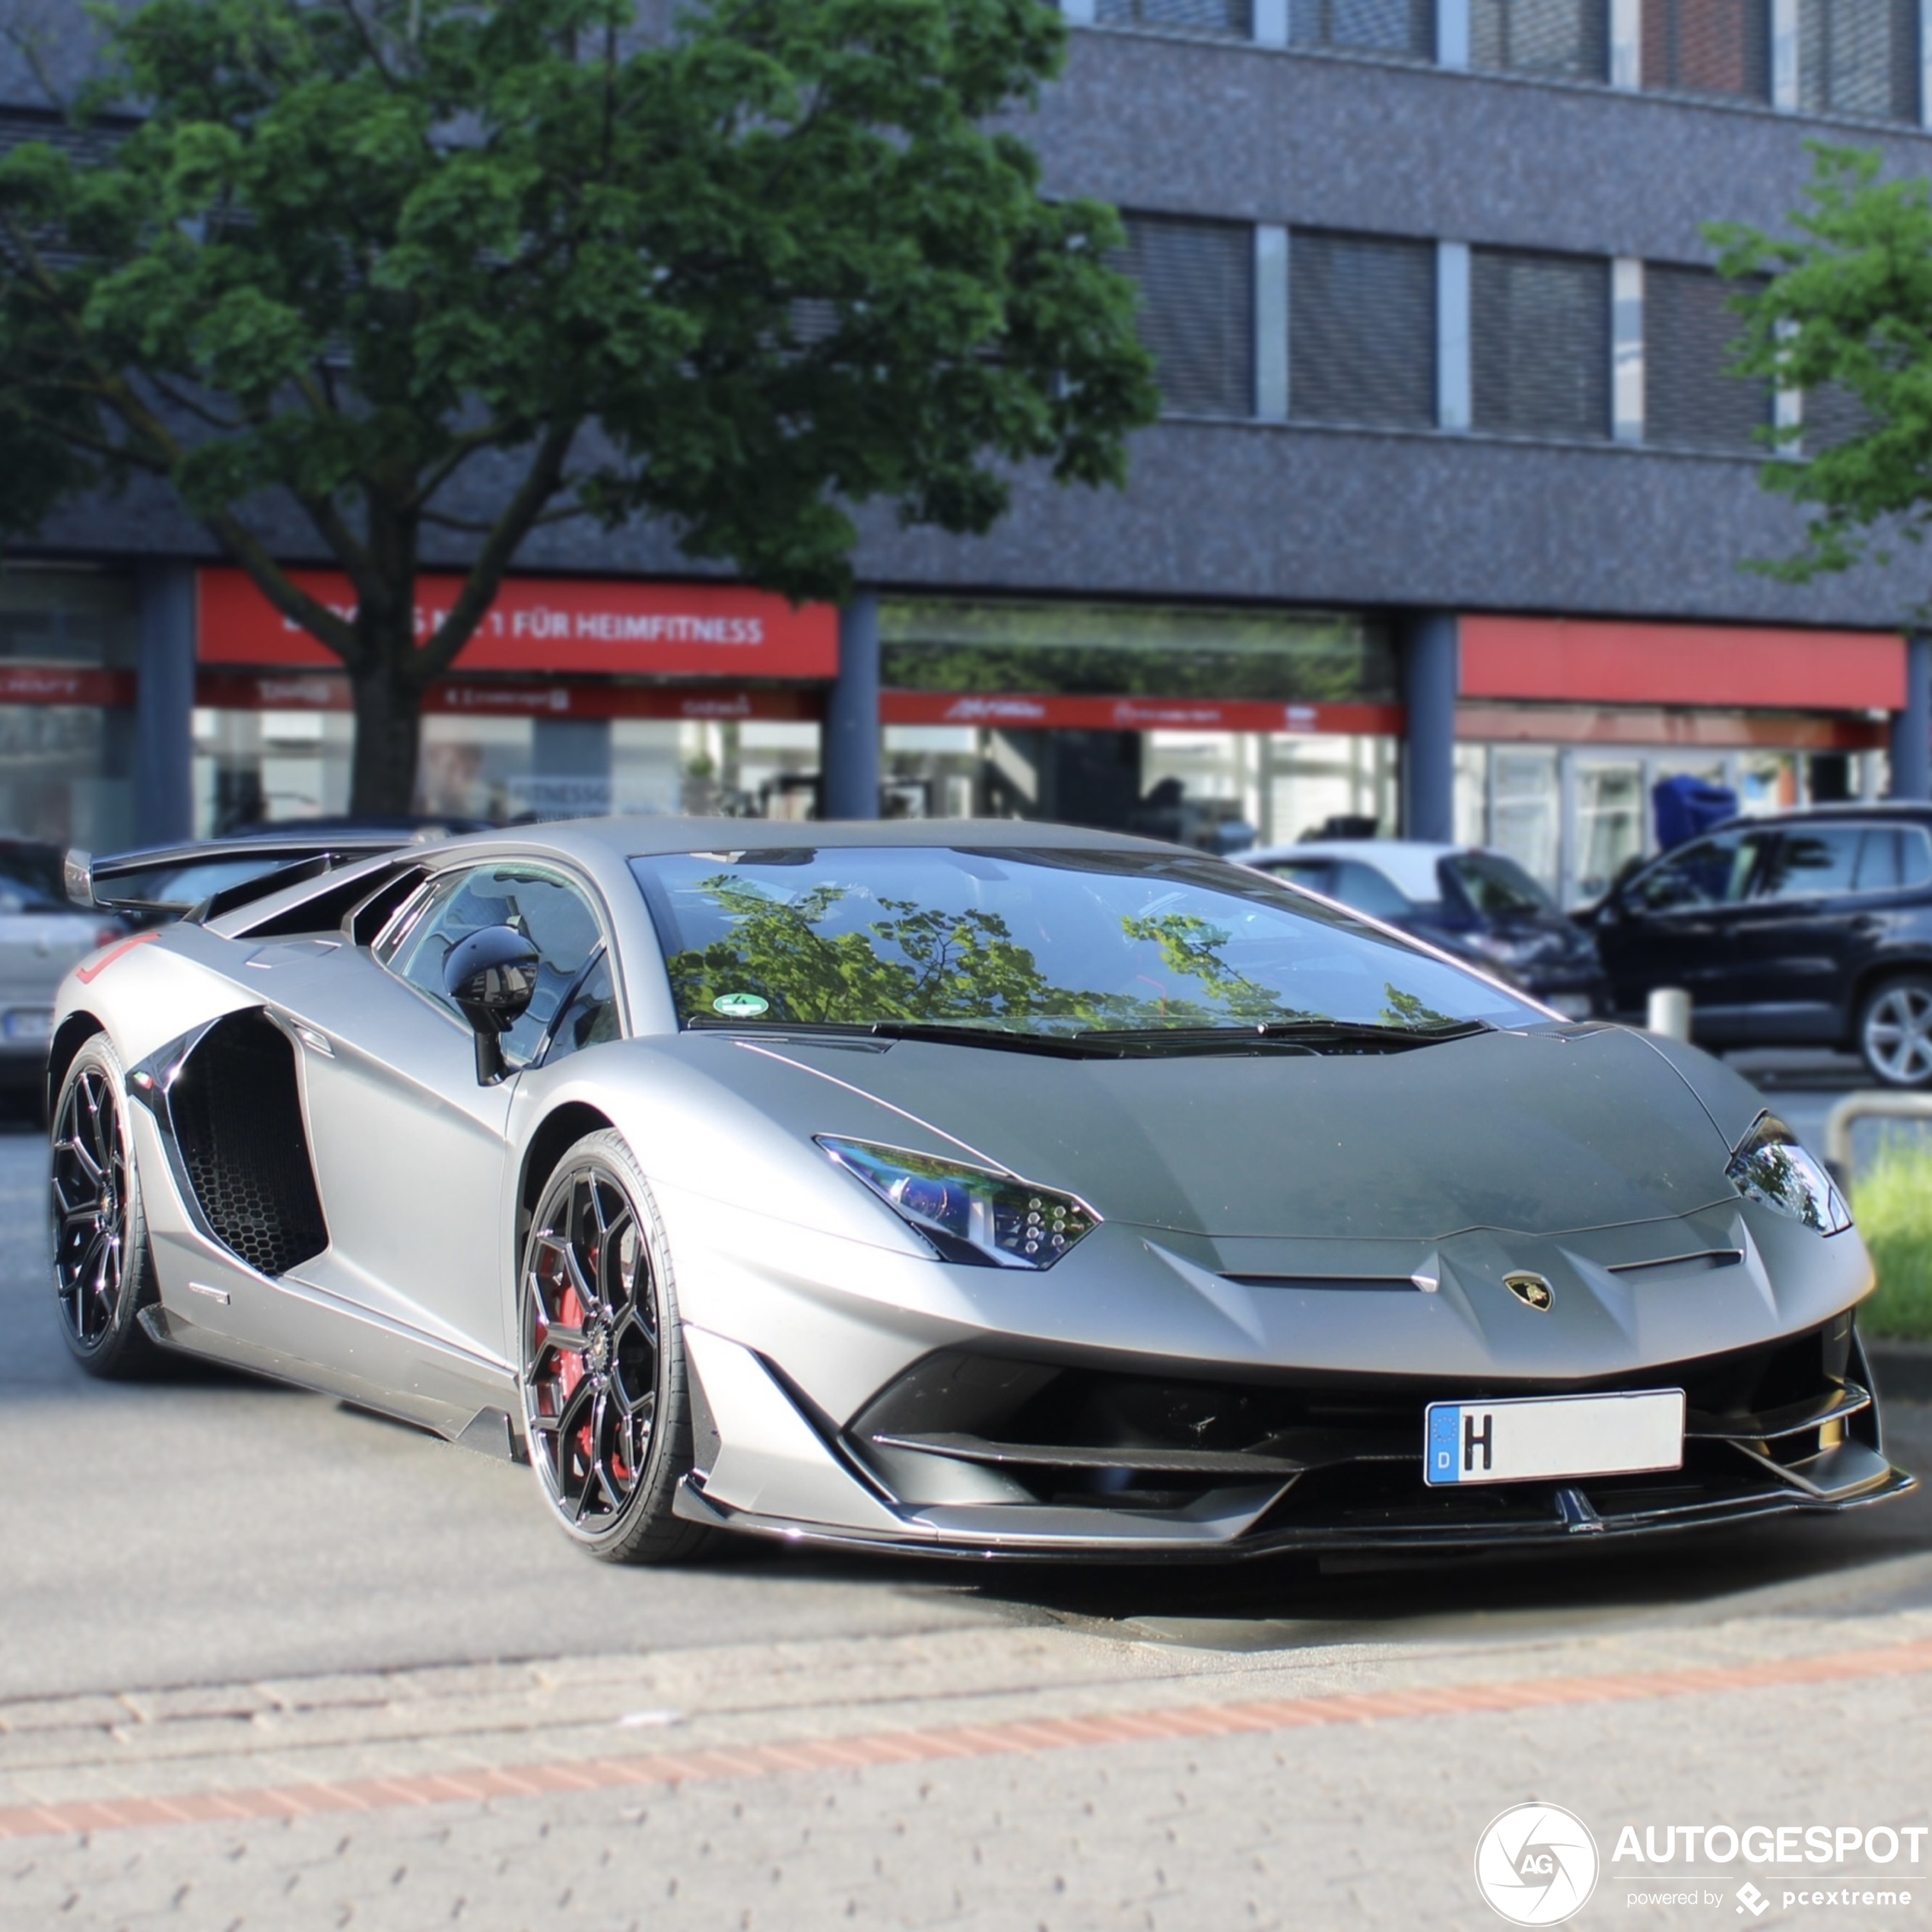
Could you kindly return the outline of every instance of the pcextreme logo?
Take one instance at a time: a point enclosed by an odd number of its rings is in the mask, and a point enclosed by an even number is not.
[[[1579,1818],[1560,1806],[1533,1801],[1512,1806],[1493,1819],[1479,1838],[1475,1861],[1476,1881],[1485,1899],[1501,1917],[1514,1924],[1542,1927],[1558,1925],[1574,1916],[1587,1903],[1597,1885],[1600,1861],[1593,1835]]]

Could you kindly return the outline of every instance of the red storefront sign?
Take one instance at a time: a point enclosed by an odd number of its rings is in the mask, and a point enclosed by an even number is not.
[[[725,690],[503,681],[453,681],[430,686],[423,695],[424,713],[585,719],[808,720],[818,717],[820,707],[817,692],[792,689]],[[239,710],[348,711],[352,705],[347,676],[326,672],[284,674],[203,672],[196,678],[196,702],[205,707]]]
[[[136,679],[132,672],[87,668],[71,669],[15,663],[0,666],[0,704],[119,707],[132,706],[135,701]]]
[[[1905,701],[1904,640],[1895,633],[1810,631],[1469,615],[1460,624],[1460,694],[1466,698],[1824,711],[1896,710]]]
[[[793,606],[781,597],[731,584],[685,584],[614,580],[510,579],[456,664],[460,671],[829,680],[837,673],[837,613],[829,605]],[[211,567],[198,573],[198,657],[203,664],[335,667],[340,662],[302,629],[281,615],[240,570]],[[425,640],[448,614],[462,582],[453,575],[419,577],[415,634]],[[298,570],[289,574],[297,586],[344,618],[354,615],[355,594],[347,579],[333,572]]]
[[[1323,735],[1393,735],[1402,730],[1405,715],[1400,706],[1367,704],[1303,704],[1258,700],[1165,699],[1046,694],[949,694],[898,690],[882,694],[881,718],[887,724],[973,726],[999,729],[1079,729],[1114,731],[1187,730]]]

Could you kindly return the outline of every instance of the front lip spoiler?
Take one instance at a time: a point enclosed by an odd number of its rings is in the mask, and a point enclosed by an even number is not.
[[[685,1520],[791,1541],[974,1561],[1225,1563],[1289,1553],[1430,1552],[1575,1545],[1575,1542],[1714,1527],[1791,1514],[1834,1514],[1902,1497],[1918,1487],[1917,1477],[1888,1463],[1883,1477],[1837,1495],[1822,1495],[1784,1482],[1730,1496],[1648,1511],[1581,1514],[1565,1499],[1578,1494],[1572,1487],[1557,1486],[1551,1514],[1545,1520],[1475,1525],[1393,1525],[1385,1528],[1315,1524],[1285,1527],[1219,1543],[1177,1543],[1133,1538],[1126,1523],[1119,1537],[1041,1541],[948,1540],[908,1528],[902,1533],[796,1523],[729,1508],[707,1497],[697,1478],[686,1476],[675,1494],[674,1513]]]

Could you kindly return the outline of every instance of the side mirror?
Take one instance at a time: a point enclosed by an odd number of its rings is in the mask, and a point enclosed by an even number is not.
[[[446,993],[475,1030],[477,1075],[479,1085],[495,1084],[506,1072],[500,1036],[514,1025],[528,1009],[537,988],[540,955],[529,937],[506,925],[481,929],[458,942],[445,961],[444,983]]]

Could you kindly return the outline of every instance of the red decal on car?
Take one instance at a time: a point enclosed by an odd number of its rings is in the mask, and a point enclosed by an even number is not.
[[[77,968],[76,977],[83,983],[90,983],[109,967],[138,946],[161,936],[158,931],[149,931],[131,938],[108,952],[91,966]]]

